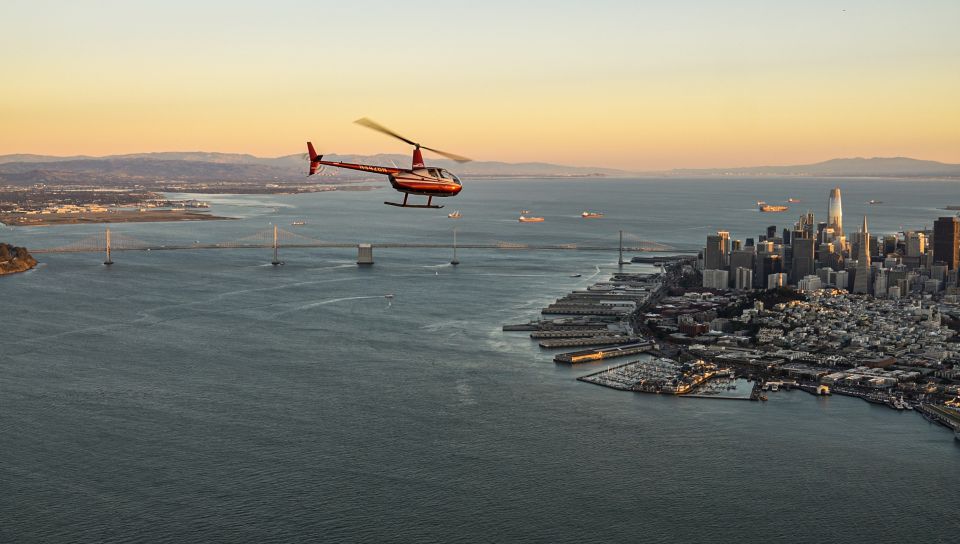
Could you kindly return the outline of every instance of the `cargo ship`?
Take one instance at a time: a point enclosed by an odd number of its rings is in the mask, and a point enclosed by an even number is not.
[[[604,216],[604,213],[594,212],[585,211],[581,213],[581,217],[584,218],[600,218]]]
[[[757,204],[759,211],[768,213],[775,212],[783,212],[788,210],[790,208],[788,206],[778,205],[770,205],[763,201],[758,201]]]
[[[448,214],[448,218],[454,219],[458,219],[462,216],[460,210],[456,210]]]
[[[535,222],[543,222],[545,218],[539,217],[530,217],[523,215],[521,215],[518,219],[518,221],[522,223]]]

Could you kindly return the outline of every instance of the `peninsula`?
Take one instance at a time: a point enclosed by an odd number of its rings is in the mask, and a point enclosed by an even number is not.
[[[37,262],[25,247],[15,247],[5,243],[0,243],[0,275],[4,275],[27,271],[36,266]]]

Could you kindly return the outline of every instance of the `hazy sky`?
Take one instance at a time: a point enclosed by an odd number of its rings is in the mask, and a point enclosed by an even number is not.
[[[245,152],[267,157],[300,152],[306,138],[328,153],[406,152],[405,146],[351,123],[365,115],[431,146],[485,160],[544,161],[640,169],[802,163],[847,156],[906,156],[960,163],[960,0],[648,1],[338,1],[82,1],[2,0],[0,7],[0,153],[93,154],[180,150]]]

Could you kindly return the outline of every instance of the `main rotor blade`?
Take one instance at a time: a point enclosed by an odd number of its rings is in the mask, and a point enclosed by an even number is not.
[[[468,162],[472,160],[466,157],[442,151],[421,145],[400,135],[372,120],[368,118],[362,118],[355,121],[355,123],[371,129],[388,135],[414,146],[431,151],[460,163]]]
[[[429,147],[421,146],[422,149],[428,150],[453,160],[460,163],[470,162],[472,159],[462,156],[442,151]]]
[[[355,123],[371,129],[388,135],[414,146],[418,145],[417,143],[406,138],[400,135],[368,118],[362,118],[355,121]]]

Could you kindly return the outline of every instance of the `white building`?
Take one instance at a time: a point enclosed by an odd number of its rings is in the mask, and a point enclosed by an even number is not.
[[[798,289],[801,291],[815,291],[823,288],[823,284],[819,276],[815,275],[807,275],[798,282]]]
[[[702,286],[705,288],[725,290],[729,288],[729,271],[717,269],[707,269],[703,271],[703,279]]]
[[[753,270],[748,268],[739,267],[736,269],[735,284],[735,289],[740,290],[749,290],[752,288],[753,278]]]
[[[783,273],[776,273],[768,275],[767,280],[767,289],[774,289],[786,286],[788,282],[787,278],[787,274]]]

